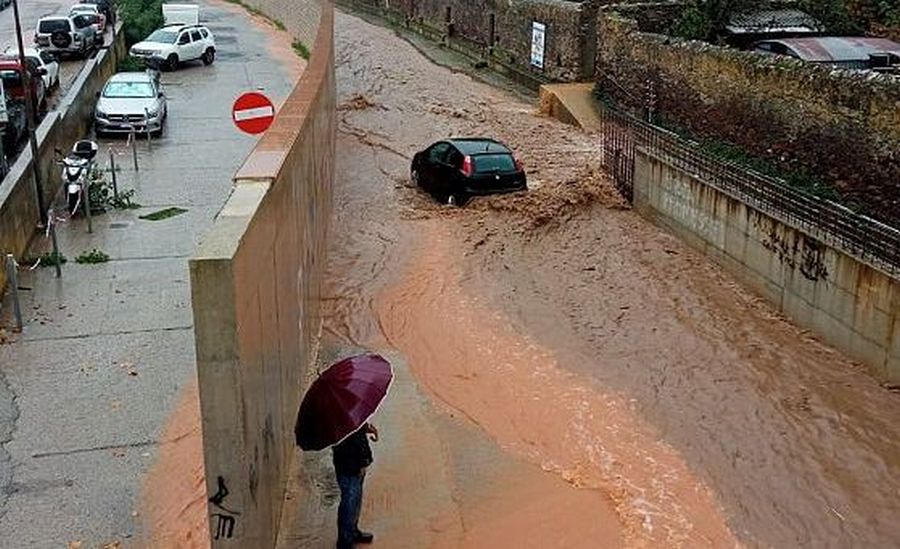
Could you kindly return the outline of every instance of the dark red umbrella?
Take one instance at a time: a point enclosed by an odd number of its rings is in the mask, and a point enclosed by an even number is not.
[[[297,445],[304,450],[321,450],[338,443],[357,430],[371,418],[386,395],[393,378],[392,368],[389,362],[377,354],[363,354],[344,359],[327,368],[312,384],[303,399],[298,414],[295,431]]]

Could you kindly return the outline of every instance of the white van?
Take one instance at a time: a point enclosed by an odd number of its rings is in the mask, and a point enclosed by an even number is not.
[[[199,25],[199,5],[193,4],[162,4],[162,9],[165,25],[168,26],[177,24],[186,25]]]

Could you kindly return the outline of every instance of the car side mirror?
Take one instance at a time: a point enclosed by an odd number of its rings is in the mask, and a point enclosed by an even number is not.
[[[160,91],[159,91],[157,95],[157,96],[159,99],[163,99],[165,96],[164,92]]]
[[[98,91],[96,93],[95,91],[95,96],[98,100],[101,96],[101,92],[99,91]]]

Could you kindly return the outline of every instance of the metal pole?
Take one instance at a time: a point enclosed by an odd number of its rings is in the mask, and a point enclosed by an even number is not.
[[[130,135],[131,144],[133,156],[134,169],[136,172],[139,171],[137,149],[136,138],[136,134],[133,126]]]
[[[16,262],[12,254],[7,254],[6,259],[7,280],[10,287],[13,302],[14,314],[16,325],[15,331],[21,332],[23,326],[21,308],[19,300],[17,270]]]
[[[5,132],[3,128],[0,128],[0,175],[0,179],[6,176],[7,172],[9,171],[8,160],[6,154],[4,143]],[[4,101],[6,97],[0,97],[0,101]]]
[[[13,5],[18,52],[23,85],[26,91],[25,95],[27,127],[32,157],[32,164],[35,189],[40,221],[42,225],[46,222],[46,210],[44,204],[44,193],[38,161],[38,148],[35,130],[38,105],[33,104],[36,98],[32,98],[31,87],[31,74],[27,69],[18,4],[18,0],[12,0]]]
[[[111,169],[112,177],[111,175],[114,195],[117,202],[119,197],[118,193],[117,182],[117,177],[115,159],[115,155],[112,147],[109,147],[110,169]]]
[[[147,134],[148,151],[152,153],[152,139],[151,132],[149,128],[149,124],[150,120],[149,110],[145,108],[145,130]]]
[[[54,255],[56,277],[61,279],[61,258],[58,245],[58,241],[56,231],[56,222],[54,210],[51,208],[48,212],[48,225],[52,243],[53,257]]]
[[[87,173],[85,176],[85,180],[83,190],[84,195],[83,199],[85,212],[88,224],[88,232],[92,234],[92,218],[90,202],[91,169],[90,164],[87,168]]]

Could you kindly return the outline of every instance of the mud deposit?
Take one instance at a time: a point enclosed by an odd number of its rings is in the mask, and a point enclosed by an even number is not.
[[[631,546],[888,547],[900,538],[900,411],[895,395],[877,386],[859,367],[782,319],[697,254],[631,213],[599,170],[597,138],[535,115],[532,105],[433,64],[391,32],[341,14],[337,19],[340,137],[331,248],[326,331],[349,344],[372,347],[400,356],[439,414],[452,414],[485,435],[498,450],[492,466],[525,463],[566,484],[541,507],[541,483],[520,483],[494,474],[490,498],[504,504],[502,515],[474,511],[486,495],[470,489],[453,498],[447,521],[460,523],[464,534],[424,539],[414,521],[402,521],[380,540],[388,546],[403,546],[403,539],[423,539],[426,545],[515,546],[534,532],[551,533],[542,546],[604,546],[589,536],[573,541],[569,532],[588,532],[597,521],[616,523],[610,538]],[[414,152],[447,135],[495,136],[513,146],[528,169],[532,190],[523,194],[475,200],[462,211],[438,206],[408,184],[408,164]],[[469,442],[438,429],[438,438],[421,439],[415,451],[441,453]],[[381,513],[416,514],[400,500],[388,507],[369,507],[368,519]],[[404,467],[394,464],[389,482],[403,484]],[[467,474],[477,478],[481,465],[475,463]],[[440,475],[432,482],[463,483]],[[585,500],[593,492],[605,497]]]

